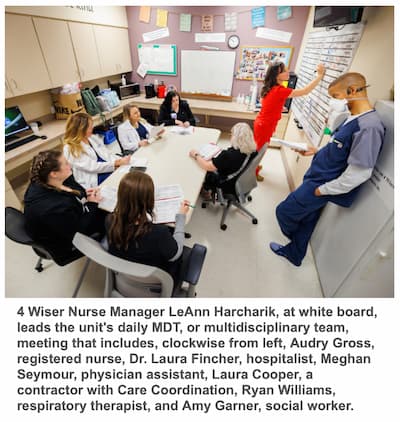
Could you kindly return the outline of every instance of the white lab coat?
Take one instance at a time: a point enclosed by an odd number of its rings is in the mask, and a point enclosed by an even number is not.
[[[132,125],[128,119],[118,126],[118,138],[121,145],[124,150],[128,150],[135,151],[139,146],[140,137],[136,129]],[[140,122],[147,130],[150,134],[150,131],[153,126],[143,119],[141,119]]]
[[[73,174],[76,181],[86,189],[98,186],[98,173],[105,173],[114,171],[115,167],[115,162],[119,157],[111,153],[104,144],[102,138],[97,135],[92,135],[89,139],[91,146],[88,145],[82,141],[83,151],[79,157],[74,157],[71,153],[68,145],[64,145],[64,155],[72,167]],[[96,152],[105,162],[97,162],[97,157]]]

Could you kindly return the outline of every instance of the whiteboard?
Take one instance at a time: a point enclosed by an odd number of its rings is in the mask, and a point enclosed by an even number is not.
[[[144,63],[148,65],[147,74],[174,75],[177,75],[177,50],[176,45],[166,44],[138,44],[138,55],[140,64]]]
[[[236,52],[224,51],[212,51],[190,50],[183,50],[181,53],[181,91],[187,93],[215,94],[226,96],[231,96],[236,55]]]
[[[292,111],[303,127],[304,131],[312,143],[317,146],[321,140],[325,126],[329,107],[328,86],[334,80],[349,69],[355,54],[357,50],[364,26],[362,23],[345,25],[344,28],[333,31],[328,31],[324,28],[310,33],[304,51],[298,77],[296,89],[302,89],[311,82],[316,76],[314,71],[318,63],[321,62],[325,65],[326,69],[325,75],[319,85],[308,95],[294,98],[292,104]]]

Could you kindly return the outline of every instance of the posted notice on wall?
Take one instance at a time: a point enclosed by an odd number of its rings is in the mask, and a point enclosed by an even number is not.
[[[52,300],[38,299],[26,300],[10,299],[2,302],[3,339],[3,413],[9,420],[24,421],[77,420],[98,421],[121,420],[154,421],[220,420],[285,421],[394,421],[398,415],[398,304],[396,300],[216,299],[149,300],[141,299]]]

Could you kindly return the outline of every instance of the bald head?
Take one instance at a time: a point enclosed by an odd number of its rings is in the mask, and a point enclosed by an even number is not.
[[[330,83],[328,89],[335,86],[336,87],[346,88],[350,86],[353,87],[366,87],[366,80],[364,76],[362,74],[354,72],[349,72],[342,75]]]

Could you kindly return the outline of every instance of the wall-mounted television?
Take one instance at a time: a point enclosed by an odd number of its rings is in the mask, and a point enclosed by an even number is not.
[[[313,27],[320,27],[339,26],[352,23],[357,23],[361,21],[363,11],[363,7],[358,7],[348,6],[344,7],[324,6],[315,6],[314,22]]]

